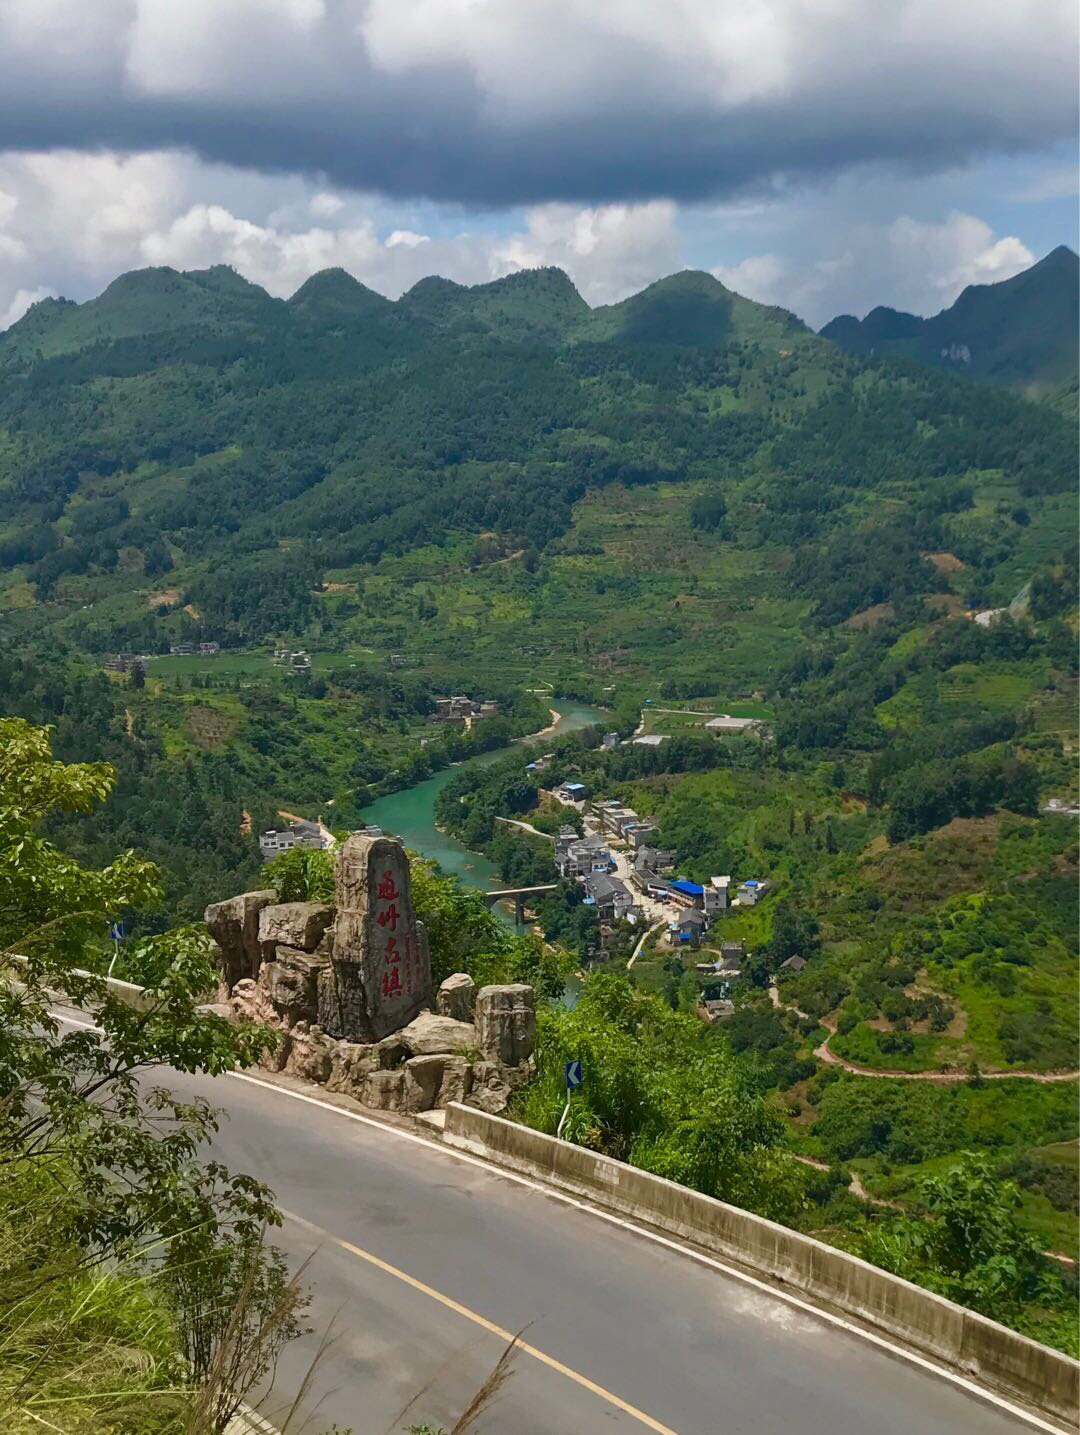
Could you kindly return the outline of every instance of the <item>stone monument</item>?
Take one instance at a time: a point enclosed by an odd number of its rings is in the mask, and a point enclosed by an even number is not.
[[[329,965],[318,974],[318,1024],[328,1035],[353,1042],[376,1042],[401,1029],[432,1004],[432,982],[426,934],[413,913],[409,863],[402,845],[390,839],[354,833],[340,846],[335,868],[336,914]]]

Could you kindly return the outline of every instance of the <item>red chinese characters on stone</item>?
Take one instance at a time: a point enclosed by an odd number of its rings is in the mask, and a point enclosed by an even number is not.
[[[385,999],[404,994],[400,978],[400,973],[398,967],[393,967],[383,972],[381,980],[381,994]]]
[[[404,962],[402,969],[402,976],[405,990],[410,996],[418,989],[419,976],[417,958],[417,945],[415,935],[410,932],[405,938]]]
[[[377,918],[378,925],[384,928],[389,926],[392,931],[396,931],[399,918],[399,913],[396,904],[392,902],[388,908],[380,913]]]
[[[377,898],[381,901],[396,901],[399,895],[395,885],[392,872],[388,868],[379,883],[377,890]]]

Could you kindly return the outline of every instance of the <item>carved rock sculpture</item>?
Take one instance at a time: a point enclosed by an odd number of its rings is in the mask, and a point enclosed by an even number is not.
[[[426,936],[412,909],[409,864],[402,845],[389,839],[356,833],[347,838],[339,851],[335,872],[337,910],[330,965],[319,981],[318,1010],[320,1025],[333,1035],[354,1042],[377,1041],[404,1026],[431,1003],[431,976]]]
[[[466,973],[456,973],[441,984],[433,1010],[429,957],[423,926],[414,919],[408,861],[399,842],[355,834],[341,847],[336,868],[337,905],[275,902],[271,890],[246,893],[207,908],[206,921],[221,950],[223,990],[209,1012],[270,1027],[278,1036],[277,1045],[259,1059],[265,1069],[323,1085],[377,1110],[413,1114],[463,1101],[495,1114],[504,1111],[510,1098],[532,1076],[536,1023],[534,990],[523,983],[481,987]]]

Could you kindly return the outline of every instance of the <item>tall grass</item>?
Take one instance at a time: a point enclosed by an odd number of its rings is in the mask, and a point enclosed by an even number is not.
[[[39,1435],[48,1430],[81,1435],[182,1435],[191,1398],[176,1327],[145,1269],[99,1258],[81,1247],[73,1234],[75,1212],[56,1171],[15,1164],[0,1171],[0,1429],[7,1435]]]

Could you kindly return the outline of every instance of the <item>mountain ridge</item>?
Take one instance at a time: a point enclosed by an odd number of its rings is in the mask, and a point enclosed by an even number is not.
[[[1032,397],[1041,397],[1074,383],[1078,367],[1077,327],[1080,310],[1080,258],[1062,244],[1027,269],[1004,281],[966,286],[953,304],[927,318],[878,305],[861,320],[850,314],[839,315],[822,327],[818,334],[856,355],[904,358],[1016,389]]]
[[[565,271],[555,266],[528,267],[477,285],[463,285],[439,275],[425,276],[393,301],[338,267],[315,272],[284,301],[222,264],[207,270],[179,271],[163,265],[125,272],[90,300],[79,302],[61,298],[40,300],[0,336],[0,363],[15,364],[80,352],[95,345],[187,329],[242,330],[297,322],[314,326],[368,320],[392,321],[400,334],[415,325],[424,337],[433,329],[458,337],[508,334],[552,342],[672,343],[683,348],[742,339],[782,340],[784,336],[812,337],[812,332],[794,313],[739,296],[706,271],[684,270],[665,276],[617,303],[590,307]]]

